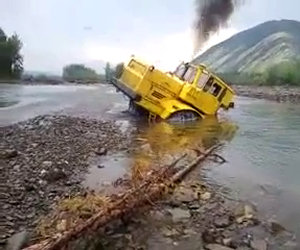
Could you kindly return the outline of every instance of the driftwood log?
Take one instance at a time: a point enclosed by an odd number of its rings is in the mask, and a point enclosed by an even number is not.
[[[171,164],[158,170],[153,172],[145,177],[145,179],[141,184],[119,196],[119,198],[106,206],[98,213],[93,216],[83,223],[77,225],[56,238],[47,239],[37,244],[27,247],[26,250],[51,250],[64,249],[70,241],[77,239],[87,232],[95,231],[101,227],[105,226],[110,222],[127,214],[131,213],[136,210],[136,209],[146,205],[153,205],[153,201],[159,199],[164,193],[166,186],[181,180],[200,163],[210,156],[215,156],[215,150],[221,146],[218,144],[208,149],[204,152],[202,152],[189,164],[185,166],[178,171],[174,173],[174,166],[187,155],[182,156]]]

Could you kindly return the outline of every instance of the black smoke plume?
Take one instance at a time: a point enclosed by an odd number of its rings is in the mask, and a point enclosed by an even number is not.
[[[194,49],[194,56],[198,53],[201,48],[210,37],[213,34],[226,25],[229,19],[234,12],[237,6],[242,0],[196,0],[196,19],[194,29],[195,34]]]

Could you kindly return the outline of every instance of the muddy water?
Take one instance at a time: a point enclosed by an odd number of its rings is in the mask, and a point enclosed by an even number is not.
[[[79,115],[100,118],[106,118],[118,113],[126,107],[125,99],[119,94],[115,93],[114,89],[103,85],[60,85],[56,86],[52,85],[30,85],[8,84],[0,84],[0,126],[2,126],[21,121],[32,118],[36,116],[56,112],[63,112],[70,115]],[[122,103],[118,103],[121,99]]]
[[[207,176],[210,180],[218,183],[230,188],[232,195],[245,200],[251,200],[255,202],[259,208],[269,219],[278,221],[285,225],[287,228],[296,232],[298,241],[300,237],[300,184],[299,180],[300,174],[300,105],[290,104],[281,104],[267,101],[244,98],[238,99],[237,108],[229,114],[229,118],[240,127],[233,141],[227,145],[223,153],[229,163],[217,168],[207,168]]]
[[[219,120],[211,119],[200,122],[183,125],[162,123],[149,125],[123,112],[127,107],[127,100],[120,94],[115,92],[113,88],[105,86],[46,86],[0,85],[0,125],[4,125],[30,118],[36,115],[54,112],[59,112],[102,119],[112,119],[118,122],[123,132],[133,129],[133,142],[134,152],[114,155],[92,160],[90,172],[87,176],[85,185],[97,189],[126,174],[132,174],[136,169],[131,166],[146,166],[154,161],[180,154],[184,149],[193,147],[200,144],[208,146],[217,141],[226,142],[222,153],[229,162],[221,166],[208,165],[203,173],[208,181],[223,185],[229,189],[228,195],[255,202],[263,213],[269,218],[278,221],[289,229],[297,232],[299,240],[300,231],[300,105],[272,103],[268,101],[243,98],[238,98],[236,108],[230,112],[222,115]]]

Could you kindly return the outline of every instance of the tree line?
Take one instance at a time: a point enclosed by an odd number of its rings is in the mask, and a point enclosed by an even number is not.
[[[300,86],[300,60],[296,60],[292,61],[286,61],[275,64],[271,66],[264,71],[260,72],[251,72],[243,73],[236,72],[220,73],[220,75],[224,80],[233,84],[244,85],[267,85],[271,86],[278,85],[283,85]]]
[[[219,73],[225,80],[233,84],[262,85],[294,85],[300,86],[300,59],[291,61],[281,62],[270,67],[263,72],[253,72],[243,73],[235,72]],[[11,36],[7,36],[4,31],[0,27],[0,79],[18,79],[22,77],[23,71],[23,57],[21,54],[22,42],[18,35],[14,34]],[[104,74],[99,74],[94,70],[82,64],[71,64],[64,67],[61,82],[55,79],[55,82],[61,83],[63,80],[66,81],[87,83],[92,82],[110,82],[113,77],[120,77],[124,66],[122,62],[113,67],[108,61],[104,69]],[[38,78],[26,75],[27,79],[31,79],[31,81],[38,81]],[[41,79],[47,83],[47,76],[43,76]]]
[[[0,27],[0,76],[1,78],[12,79],[17,79],[21,77],[23,70],[23,57],[20,53],[22,47],[22,43],[17,34],[13,34],[12,36],[8,37]]]
[[[123,69],[123,63],[120,63],[113,67],[111,65],[108,61],[104,69],[104,74],[99,74],[94,70],[88,67],[87,67],[83,64],[72,64],[68,65],[63,68],[63,78],[65,81],[72,82],[105,82],[109,83],[115,77],[119,77]]]
[[[95,70],[88,67],[82,64],[71,64],[64,67],[62,76],[60,81],[58,77],[50,76],[42,74],[33,76],[29,74],[23,74],[23,57],[21,54],[22,45],[23,45],[21,40],[17,34],[13,34],[12,36],[7,36],[4,31],[0,27],[0,79],[19,79],[21,78],[26,81],[32,81],[43,82],[47,83],[54,82],[58,84],[63,82],[62,80],[66,81],[75,82],[81,82],[85,83],[94,82],[110,82],[113,77],[120,75],[123,68],[123,64],[121,63],[114,67],[108,62],[104,69],[104,74],[98,74]]]

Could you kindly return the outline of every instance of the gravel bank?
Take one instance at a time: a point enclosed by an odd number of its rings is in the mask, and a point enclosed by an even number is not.
[[[24,230],[29,231],[34,228],[37,223],[40,216],[48,213],[56,202],[63,197],[71,196],[85,192],[81,184],[82,179],[87,170],[89,157],[106,154],[109,151],[116,151],[128,148],[129,141],[127,137],[123,134],[113,122],[107,122],[96,120],[88,120],[80,118],[74,118],[66,116],[40,116],[33,119],[13,125],[0,128],[0,174],[1,178],[0,205],[3,224],[1,228],[0,243],[4,244],[9,237],[15,233]]]
[[[132,147],[130,139],[131,135],[124,135],[113,122],[108,122],[64,116],[42,116],[14,125],[0,128],[0,151],[1,201],[0,205],[1,213],[4,217],[0,240],[3,247],[9,237],[25,239],[25,234],[32,231],[38,223],[39,218],[54,209],[57,201],[70,196],[85,196],[86,191],[81,185],[84,174],[87,170],[89,158],[98,155],[104,155],[108,152],[127,150]],[[113,225],[109,225],[96,237],[91,232],[90,239],[75,242],[74,249],[206,249],[214,250],[247,249],[257,250],[278,249],[299,249],[292,234],[284,229],[280,224],[262,219],[256,210],[255,206],[251,203],[232,200],[224,196],[225,191],[214,185],[210,185],[203,180],[201,168],[197,168],[177,189],[164,200],[158,202],[150,209],[126,216]],[[142,148],[135,148],[140,152]]]
[[[136,213],[126,216],[105,228],[97,235],[91,233],[86,239],[81,239],[76,241],[71,245],[71,249],[105,249],[109,250],[134,249],[149,249],[154,250],[158,249],[179,250],[183,249],[194,250],[232,250],[236,249],[241,250],[294,250],[299,249],[292,234],[275,221],[265,221],[259,214],[255,206],[246,200],[246,202],[229,199],[224,196],[224,190],[220,189],[215,185],[199,182],[195,174],[192,179],[180,184],[177,188],[174,193],[162,201],[156,202],[151,211]]]
[[[266,99],[279,102],[283,102],[300,103],[300,89],[299,87],[279,86],[251,86],[239,85],[235,85],[234,88],[236,91],[238,95],[243,96],[252,97],[262,99]]]

